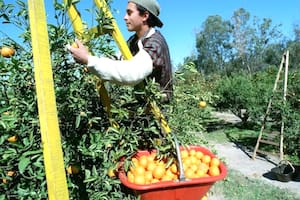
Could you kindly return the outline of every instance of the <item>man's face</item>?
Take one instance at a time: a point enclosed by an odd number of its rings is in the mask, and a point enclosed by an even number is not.
[[[124,20],[125,20],[128,31],[134,31],[136,32],[140,30],[145,21],[146,21],[147,17],[146,15],[142,16],[141,17],[139,12],[140,11],[138,11],[135,3],[129,2],[126,9],[126,15],[124,16]]]

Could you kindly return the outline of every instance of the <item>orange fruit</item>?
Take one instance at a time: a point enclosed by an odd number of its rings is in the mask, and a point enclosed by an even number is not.
[[[199,178],[204,177],[206,174],[203,170],[199,169],[196,171],[196,177]]]
[[[152,172],[154,178],[159,179],[160,179],[164,176],[165,172],[166,171],[164,166],[162,165],[157,165]]]
[[[147,167],[148,161],[147,157],[145,155],[141,156],[138,160],[139,160],[139,165],[145,168]]]
[[[13,136],[12,136],[8,138],[7,139],[8,142],[12,142],[13,143],[17,141],[17,136],[15,135]]]
[[[3,178],[2,181],[4,184],[7,184],[8,180],[5,178]]]
[[[145,173],[145,168],[141,166],[138,166],[134,168],[134,175],[136,176],[140,175],[144,175]]]
[[[74,48],[79,48],[78,44],[75,42],[73,42],[71,46]]]
[[[78,174],[79,172],[80,171],[78,166],[74,165],[70,165],[67,169],[68,174]]]
[[[139,165],[139,162],[137,158],[132,158],[131,160],[134,166],[135,167]]]
[[[181,157],[182,159],[187,158],[189,154],[187,150],[181,150],[180,154],[181,152]]]
[[[134,183],[137,184],[141,184],[142,185],[146,183],[145,178],[143,175],[138,175],[134,177]]]
[[[7,176],[8,176],[12,177],[15,173],[15,171],[9,171],[7,172]]]
[[[109,177],[112,178],[116,176],[116,175],[113,169],[109,169],[107,174],[108,174]]]
[[[210,166],[219,166],[220,164],[220,160],[218,158],[214,157],[215,158],[212,158],[210,162]]]
[[[198,169],[202,170],[205,174],[208,172],[209,166],[208,165],[204,163],[200,163],[198,167]]]
[[[190,156],[191,165],[192,164],[196,164],[198,161],[198,159],[194,156]]]
[[[155,179],[152,179],[151,183],[158,183],[159,181],[160,180],[153,178]]]
[[[146,169],[148,170],[146,171],[153,171],[156,166],[157,165],[153,162],[149,162]]]
[[[205,101],[200,101],[198,104],[199,107],[201,108],[205,108],[207,104],[206,103]]]
[[[197,151],[195,156],[196,156],[197,159],[201,159],[202,158],[204,154],[200,151]]]
[[[172,176],[165,174],[161,179],[161,181],[172,181],[173,180],[173,176]]]
[[[196,172],[198,170],[198,166],[196,164],[192,164],[189,168],[194,172]]]
[[[208,174],[211,176],[216,176],[220,175],[220,171],[219,167],[215,166],[211,166],[209,169]]]
[[[146,171],[144,175],[146,183],[151,183],[152,179],[153,179],[152,172],[150,171]]]
[[[194,156],[196,154],[196,150],[192,149],[189,151],[189,155],[192,156]]]
[[[132,172],[130,171],[128,172],[127,173],[127,177],[129,182],[134,183],[134,176]]]
[[[193,170],[191,168],[187,168],[189,169],[186,169],[184,173],[186,178],[191,179],[191,178],[195,178],[195,174]]]
[[[208,155],[204,155],[202,158],[202,162],[208,164],[210,163],[211,159],[212,158]]]
[[[5,47],[2,47],[1,51],[1,55],[4,57],[9,58],[15,54],[15,50],[11,47],[3,46]]]
[[[175,174],[178,172],[177,166],[174,162],[170,167],[171,172]]]

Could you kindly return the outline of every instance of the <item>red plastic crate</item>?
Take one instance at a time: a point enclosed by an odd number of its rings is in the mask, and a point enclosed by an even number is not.
[[[141,200],[199,200],[207,193],[214,183],[220,180],[224,179],[227,173],[227,170],[224,164],[220,161],[220,175],[216,176],[198,178],[182,181],[164,181],[156,183],[151,184],[141,185],[135,184],[128,181],[126,174],[123,170],[119,172],[119,178],[123,185],[131,189],[139,196],[140,194]],[[193,149],[197,151],[200,151],[212,157],[216,157],[212,152],[207,149],[203,147],[197,146],[190,146],[190,149]],[[138,157],[144,155],[148,155],[151,153],[148,151],[138,151],[136,155]]]

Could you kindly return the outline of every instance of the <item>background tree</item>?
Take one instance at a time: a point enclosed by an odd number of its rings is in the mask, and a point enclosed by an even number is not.
[[[226,61],[231,53],[230,39],[230,35],[231,29],[229,21],[222,20],[221,16],[215,15],[217,16],[209,16],[203,25],[203,30],[199,32],[196,36],[196,46],[198,55],[196,61],[199,71],[206,73],[213,73],[222,70],[226,69]]]

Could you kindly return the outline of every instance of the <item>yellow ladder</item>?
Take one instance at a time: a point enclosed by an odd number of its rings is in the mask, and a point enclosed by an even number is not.
[[[34,67],[38,106],[39,118],[43,152],[46,177],[47,182],[48,196],[49,200],[65,200],[69,199],[66,177],[63,158],[63,154],[61,146],[61,141],[57,115],[56,102],[54,90],[53,74],[52,72],[49,42],[47,29],[44,0],[28,0],[28,4],[30,25],[32,43]]]

